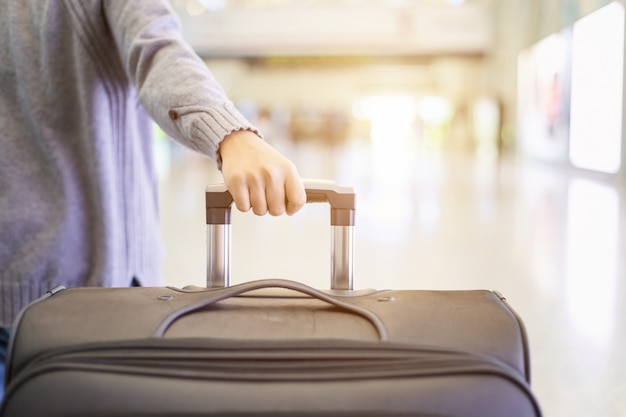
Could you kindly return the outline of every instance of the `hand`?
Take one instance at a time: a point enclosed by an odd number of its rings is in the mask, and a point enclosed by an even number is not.
[[[291,215],[298,211],[306,202],[306,194],[301,180],[293,163],[251,131],[242,130],[233,132],[224,138],[220,145],[219,150],[222,161],[222,171],[226,185],[233,197],[236,207],[241,211],[246,212],[251,208],[256,215],[263,215],[268,212],[274,216],[285,214]]]

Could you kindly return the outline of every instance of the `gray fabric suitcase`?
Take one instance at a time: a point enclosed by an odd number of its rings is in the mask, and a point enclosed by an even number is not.
[[[23,310],[14,325],[6,373],[7,392],[0,413],[2,417],[21,416],[195,416],[216,415],[239,416],[357,416],[538,417],[542,414],[530,387],[528,343],[522,322],[499,293],[490,291],[352,290],[352,235],[355,201],[353,190],[317,182],[306,189],[310,201],[330,202],[332,231],[332,290],[320,291],[291,280],[259,280],[229,287],[230,243],[230,196],[222,186],[207,188],[208,262],[208,288],[56,288]]]

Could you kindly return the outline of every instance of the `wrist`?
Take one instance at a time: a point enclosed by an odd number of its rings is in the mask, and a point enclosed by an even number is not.
[[[216,153],[218,166],[221,169],[224,158],[228,158],[228,155],[231,151],[236,152],[237,148],[242,145],[258,141],[263,141],[263,139],[253,131],[249,130],[236,130],[225,136],[220,142]]]

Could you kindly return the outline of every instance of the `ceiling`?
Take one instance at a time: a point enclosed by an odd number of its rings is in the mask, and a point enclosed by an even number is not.
[[[184,36],[202,57],[326,56],[365,55],[371,56],[480,55],[490,51],[493,39],[492,0],[374,0],[368,1],[346,0],[172,0],[172,4],[181,18]]]

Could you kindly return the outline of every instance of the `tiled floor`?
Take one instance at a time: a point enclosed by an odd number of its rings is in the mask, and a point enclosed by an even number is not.
[[[311,145],[277,146],[295,161],[303,177],[331,179],[355,187],[358,195],[357,223],[355,233],[355,288],[496,289],[502,292],[525,320],[531,343],[533,385],[546,417],[626,416],[626,326],[624,322],[626,298],[626,263],[622,255],[626,242],[626,203],[623,186],[607,179],[542,164],[447,153],[433,149],[385,151],[357,143],[331,150]],[[271,277],[297,279],[317,287],[328,288],[330,243],[327,206],[312,204],[292,218],[259,217],[234,212],[232,282]],[[188,154],[175,160],[161,182],[162,229],[166,246],[165,277],[170,286],[203,285],[205,278],[204,186],[221,178],[211,162]]]

